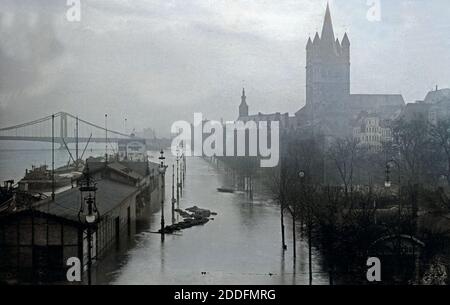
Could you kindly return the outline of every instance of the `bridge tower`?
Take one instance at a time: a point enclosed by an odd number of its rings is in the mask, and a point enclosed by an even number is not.
[[[60,137],[63,138],[67,138],[68,134],[67,127],[67,115],[66,113],[62,113],[60,119]]]

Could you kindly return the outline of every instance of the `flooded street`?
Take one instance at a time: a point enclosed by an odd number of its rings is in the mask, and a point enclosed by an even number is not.
[[[308,284],[308,275],[307,244],[302,240],[297,242],[297,262],[294,267],[292,256],[290,218],[286,219],[286,229],[288,249],[284,254],[281,247],[279,208],[264,195],[255,193],[254,200],[250,201],[244,193],[219,193],[216,188],[233,184],[223,171],[217,169],[201,158],[187,158],[186,184],[180,204],[180,208],[184,209],[195,205],[218,213],[213,220],[204,225],[190,228],[173,235],[166,235],[163,243],[159,234],[152,233],[160,228],[160,211],[152,213],[148,222],[136,235],[128,250],[116,252],[106,259],[99,268],[97,279],[99,284],[274,284]],[[173,161],[169,158],[166,182],[165,223],[171,225],[171,210],[170,206],[172,173],[171,166]],[[319,256],[313,253],[314,284],[328,284],[327,275],[321,271]]]

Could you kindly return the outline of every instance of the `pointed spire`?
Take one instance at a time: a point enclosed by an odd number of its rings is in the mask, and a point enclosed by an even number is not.
[[[323,41],[332,42],[334,43],[335,39],[334,33],[331,16],[329,5],[329,3],[327,3],[327,5],[324,22],[322,32],[321,38]]]
[[[313,42],[314,45],[316,45],[320,42],[320,38],[318,32],[316,32]]]
[[[243,88],[242,93],[241,100],[241,104],[246,104],[246,99],[245,88]]]
[[[343,38],[342,41],[342,46],[345,47],[349,47],[350,45],[350,43],[347,33],[345,33]]]
[[[341,45],[338,38],[337,37],[335,42],[336,50],[337,54],[340,54],[342,49],[341,46]]]
[[[241,103],[239,107],[239,117],[244,117],[248,116],[248,106],[246,102],[245,88],[243,88],[242,92]]]
[[[311,48],[313,44],[313,43],[310,37],[309,36],[308,41],[306,47],[307,50]]]

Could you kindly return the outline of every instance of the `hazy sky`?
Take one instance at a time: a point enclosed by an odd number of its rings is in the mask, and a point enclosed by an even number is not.
[[[209,118],[236,119],[242,86],[246,88],[250,112],[294,112],[304,105],[305,67],[305,45],[308,37],[321,29],[326,1],[306,0],[81,0],[81,22],[69,22],[66,17],[66,0],[0,0],[0,127],[45,116],[53,112],[66,111],[98,123],[102,123],[104,114],[108,113],[112,127],[121,131],[125,117],[130,128],[155,127],[161,133],[167,133],[173,120],[181,119],[192,120],[194,111],[201,111]],[[402,93],[407,101],[423,99],[427,92],[436,85],[450,88],[450,2],[446,0],[381,0],[381,21],[372,23],[365,17],[369,8],[366,0],[335,0],[330,2],[335,30],[340,39],[346,30],[352,43],[352,93]]]

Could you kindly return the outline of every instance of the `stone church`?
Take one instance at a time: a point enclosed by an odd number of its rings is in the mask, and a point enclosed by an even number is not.
[[[335,37],[329,5],[327,5],[321,36],[317,32],[313,39],[309,38],[306,47],[306,93],[305,106],[295,113],[295,117],[291,117],[287,114],[276,113],[272,114],[261,114],[249,115],[245,92],[243,92],[239,109],[239,120],[246,121],[252,120],[256,121],[263,120],[279,120],[281,128],[301,131],[306,131],[327,136],[343,137],[352,135],[353,131],[352,125],[364,114],[379,117],[381,121],[401,111],[405,104],[403,97],[398,94],[351,94],[350,71],[350,55],[351,51],[349,37],[345,33],[341,41]]]
[[[346,32],[341,41],[335,37],[329,5],[327,6],[321,36],[317,31],[313,39],[309,38],[306,47],[306,105],[295,114],[297,127],[302,128],[307,127],[316,130],[320,134],[335,136],[344,136],[351,135],[353,121],[363,113],[379,116],[383,119],[395,113],[403,108],[406,103],[400,94],[351,94],[350,71],[350,41]]]

